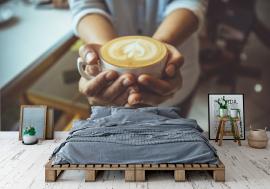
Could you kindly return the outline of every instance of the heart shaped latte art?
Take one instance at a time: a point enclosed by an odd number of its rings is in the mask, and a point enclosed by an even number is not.
[[[129,36],[117,38],[107,43],[102,47],[100,52],[102,59],[106,61],[107,63],[121,67],[132,67],[134,68],[138,67],[142,67],[157,63],[166,56],[167,51],[166,46],[162,43],[156,40],[149,37],[141,36]]]

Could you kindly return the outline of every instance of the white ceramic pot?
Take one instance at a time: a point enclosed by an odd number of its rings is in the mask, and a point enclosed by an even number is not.
[[[239,109],[231,109],[230,111],[230,115],[232,118],[236,118],[239,117],[239,113],[238,115],[239,111]]]
[[[115,66],[106,62],[105,60],[101,59],[100,58],[100,63],[102,71],[111,70],[113,70],[119,73],[120,74],[127,73],[131,73],[137,76],[143,73],[145,74],[149,74],[155,77],[160,78],[161,78],[162,72],[166,64],[167,56],[165,56],[162,60],[154,64],[147,66],[135,68],[129,67],[131,68],[121,67]],[[88,65],[85,63],[87,62],[83,62],[81,58],[78,58],[77,61],[77,67],[79,72],[81,76],[88,80],[92,79],[92,76],[89,76],[84,70],[84,66]]]
[[[37,137],[36,136],[32,136],[27,134],[28,135],[23,135],[23,140],[24,144],[35,144],[37,141]]]
[[[222,117],[226,117],[228,115],[228,111],[229,110],[225,109],[220,108],[219,111],[219,116]]]
[[[145,74],[149,74],[155,77],[160,78],[165,65],[166,65],[167,56],[165,56],[161,61],[151,65],[137,68],[127,68],[115,66],[111,64],[110,64],[104,60],[101,59],[100,63],[101,65],[102,70],[113,70],[119,73],[120,74],[127,73],[131,73],[137,76],[143,73]]]

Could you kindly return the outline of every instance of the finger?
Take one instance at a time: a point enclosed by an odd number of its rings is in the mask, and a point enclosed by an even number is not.
[[[90,44],[87,45],[84,45],[80,47],[79,52],[80,57],[84,60],[83,61],[90,65],[91,64],[97,64],[98,56],[98,49],[100,49],[96,46],[98,45]]]
[[[143,74],[138,77],[138,83],[142,85],[151,91],[158,94],[162,96],[165,96],[171,93],[174,87],[168,82],[167,81],[158,79],[146,74]]]
[[[158,105],[165,100],[170,98],[171,96],[172,95],[164,96],[160,96],[150,92],[146,92],[142,91],[140,93],[129,97],[129,106],[135,107],[139,107],[156,106]],[[137,100],[136,102],[135,98],[139,98],[140,99],[139,101]]]
[[[126,107],[131,108],[133,106],[127,103],[123,106]]]
[[[151,94],[153,95],[149,95],[149,93],[143,92],[137,92],[139,93],[134,93],[129,96],[128,100],[128,104],[127,106],[138,108],[139,107],[143,107],[154,106],[158,105],[158,104],[153,96],[155,95]]]
[[[167,76],[171,78],[172,77],[174,76],[176,71],[176,67],[172,64],[168,64],[165,69],[165,72]]]
[[[130,95],[139,91],[138,87],[133,85],[133,86],[128,87],[124,93],[115,98],[114,103],[117,105],[126,106],[130,105],[128,103],[128,99]]]
[[[136,80],[134,76],[132,74],[126,73],[127,74],[123,74],[116,80],[103,92],[102,96],[103,98],[109,100],[107,101],[112,101],[114,99],[122,93],[130,86],[136,82]]]
[[[97,97],[88,97],[88,101],[90,105],[95,106],[95,105],[98,106],[105,106],[109,103]]]
[[[80,82],[80,86],[79,88],[80,92],[84,94],[85,95],[90,96],[94,96],[97,94],[106,87],[107,87],[108,84],[115,80],[118,76],[117,72],[110,70],[112,71],[105,71],[99,74],[94,78],[89,81],[86,80],[86,82],[83,80],[81,80],[85,82]]]
[[[139,91],[138,87],[133,85],[133,86],[128,87],[123,93],[113,100],[113,102],[108,101],[108,100],[103,98],[99,96],[93,97],[88,98],[90,104],[95,105],[107,105],[109,104],[119,106],[124,106],[128,104],[128,102],[127,100],[130,94],[134,93]]]
[[[165,72],[167,76],[172,77],[174,76],[177,69],[182,66],[184,62],[184,58],[178,50],[174,47],[170,45],[167,45],[167,46],[169,50],[168,58],[165,70]]]
[[[167,64],[171,64],[175,66],[177,68],[181,67],[184,63],[184,58],[182,54],[180,53],[178,49],[171,45],[167,45],[167,46],[169,50],[169,52]]]
[[[99,65],[87,65],[85,69],[88,74],[92,76],[95,76],[99,74],[100,73],[100,69]]]
[[[140,92],[133,92],[135,93],[131,93],[128,98],[128,104],[131,106],[138,105],[136,104],[141,104],[142,102],[142,96]]]

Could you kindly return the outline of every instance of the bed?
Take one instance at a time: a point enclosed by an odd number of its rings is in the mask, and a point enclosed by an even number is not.
[[[218,157],[215,149],[209,143],[207,138],[203,135],[203,131],[194,119],[187,119],[181,118],[178,114],[179,109],[172,107],[165,108],[157,107],[149,107],[133,109],[134,108],[114,107],[109,107],[93,106],[90,119],[75,121],[67,139],[58,147],[53,152],[51,159],[53,165],[66,164],[137,164],[182,163],[199,163],[218,164]]]

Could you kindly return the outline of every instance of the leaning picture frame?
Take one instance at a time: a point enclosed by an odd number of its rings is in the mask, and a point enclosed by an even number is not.
[[[220,118],[225,117],[226,117],[228,121],[224,124],[225,132],[231,132],[232,128],[234,128],[232,125],[234,121],[237,127],[239,134],[239,139],[241,140],[245,140],[245,113],[244,98],[244,94],[240,93],[235,94],[221,93],[209,93],[208,96],[208,130],[209,138],[210,140],[214,140],[217,138],[218,134],[218,129],[220,122]],[[223,136],[223,140],[234,140],[234,136],[233,135]]]
[[[19,140],[22,140],[23,132],[25,128],[30,126],[35,128],[36,132],[36,135],[38,139],[45,139],[46,135],[47,115],[47,106],[43,105],[21,105],[20,117],[19,134]]]
[[[50,140],[54,138],[54,110],[53,108],[49,108],[48,106],[47,111],[46,130],[46,134],[45,139],[46,139]]]

